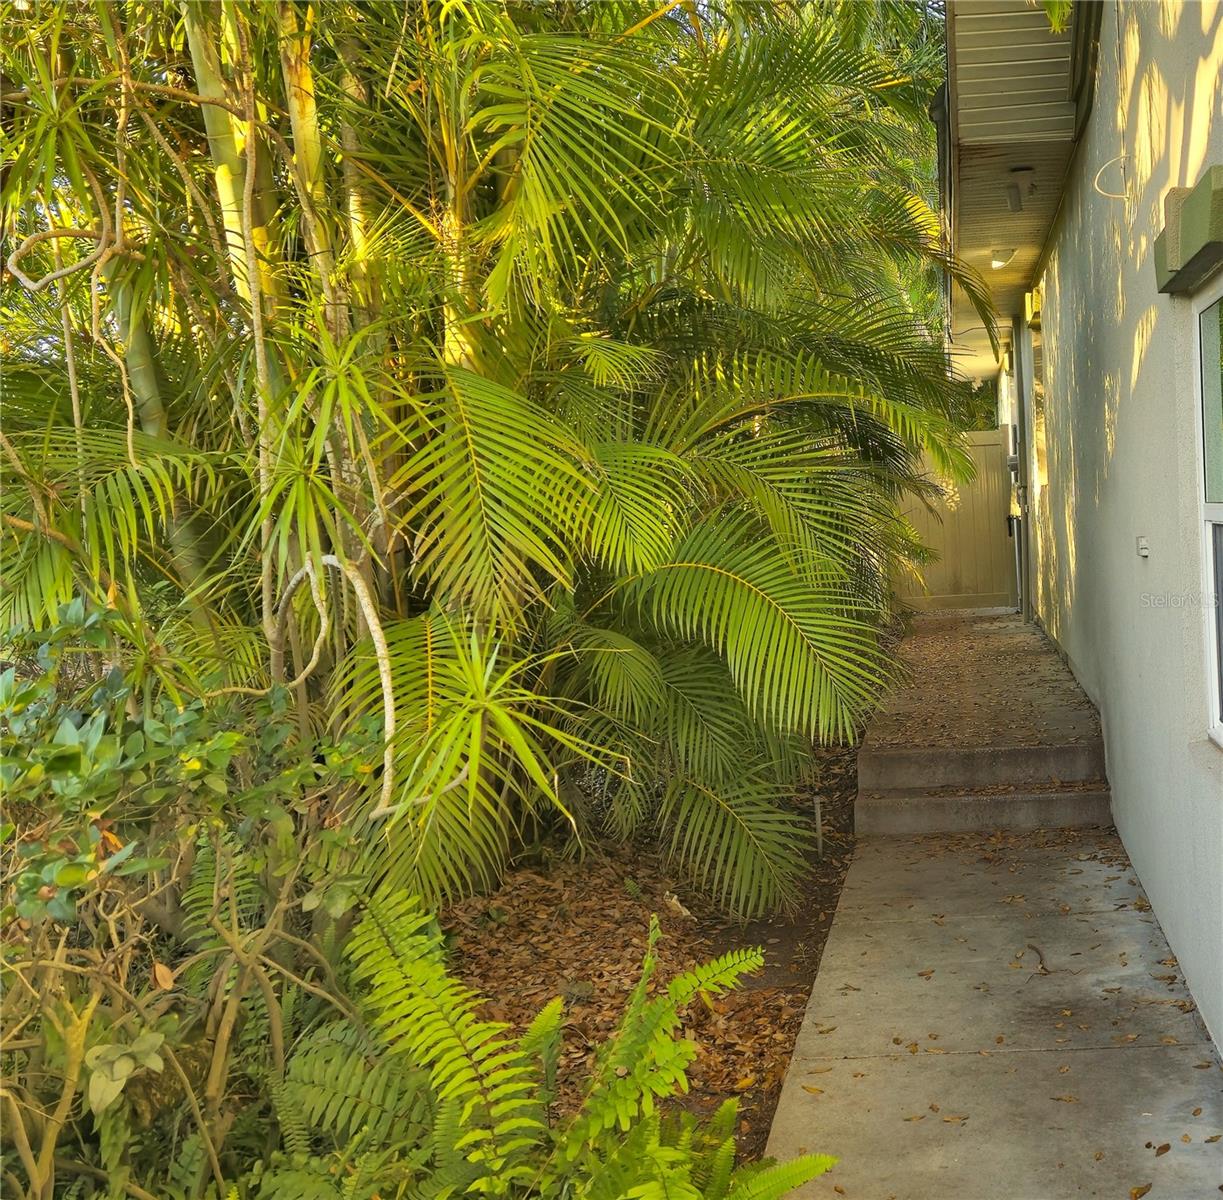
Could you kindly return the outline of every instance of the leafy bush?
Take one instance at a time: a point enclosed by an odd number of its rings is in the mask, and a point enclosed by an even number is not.
[[[116,671],[90,672],[81,663],[108,650],[118,617],[71,603],[50,632],[10,631],[5,644],[14,663],[0,675],[0,771],[13,819],[4,830],[0,959],[3,1022],[0,1157],[6,1195],[28,1198],[127,1196],[165,1200],[372,1200],[396,1195],[621,1196],[634,1189],[713,1197],[772,1197],[827,1165],[826,1159],[734,1171],[733,1104],[703,1124],[668,1103],[684,1091],[695,1045],[677,1035],[681,1010],[699,994],[718,994],[762,961],[757,951],[741,951],[657,988],[653,944],[617,1035],[603,1047],[579,1112],[558,1122],[548,1104],[557,1076],[563,1005],[554,1000],[520,1037],[480,1015],[481,1000],[448,973],[439,926],[418,899],[368,875],[365,843],[334,819],[337,802],[357,788],[370,743],[302,743],[285,697],[224,697],[182,708],[132,695]]]

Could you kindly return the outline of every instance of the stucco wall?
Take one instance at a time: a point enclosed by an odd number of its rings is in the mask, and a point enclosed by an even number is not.
[[[1101,34],[1095,107],[1071,172],[1042,279],[1048,485],[1033,489],[1035,609],[1102,712],[1116,824],[1216,1043],[1223,1046],[1223,749],[1208,739],[1207,641],[1203,608],[1192,300],[1157,294],[1151,246],[1162,225],[1162,200],[1169,187],[1194,185],[1207,165],[1223,162],[1223,3],[1132,1],[1106,5]],[[1137,536],[1149,538],[1150,558],[1137,556]]]

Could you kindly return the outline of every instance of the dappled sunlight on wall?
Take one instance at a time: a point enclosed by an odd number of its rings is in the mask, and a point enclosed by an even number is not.
[[[1136,260],[1146,261],[1154,236],[1162,225],[1162,203],[1168,188],[1194,184],[1208,162],[1212,120],[1223,103],[1223,84],[1218,65],[1223,55],[1223,6],[1216,3],[1150,3],[1145,0],[1130,0],[1117,6],[1123,31],[1115,66],[1115,127],[1120,133],[1121,151],[1127,155],[1127,215],[1132,239],[1130,250]],[[1195,43],[1200,49],[1193,63],[1185,63],[1179,48]],[[1107,84],[1108,60],[1100,55],[1101,85]]]
[[[1045,398],[1035,397],[1028,454],[1034,512],[1033,601],[1041,619],[1056,637],[1078,593],[1083,560],[1078,532],[1084,520],[1106,500],[1121,426],[1129,418],[1127,398],[1142,388],[1152,346],[1162,337],[1151,262],[1153,241],[1162,225],[1163,199],[1170,187],[1192,185],[1210,160],[1211,138],[1223,100],[1223,4],[1133,0],[1116,5],[1117,33],[1102,39],[1095,111],[1076,161],[1041,283],[1046,297],[1043,340]],[[1192,61],[1186,61],[1185,46],[1195,47]]]
[[[1032,600],[1036,611],[1103,712],[1115,819],[1216,1037],[1223,1034],[1223,806],[1223,756],[1206,738],[1206,623],[1185,598],[1202,592],[1196,408],[1192,300],[1158,293],[1152,247],[1164,224],[1164,201],[1170,189],[1193,186],[1210,165],[1223,163],[1223,1],[1124,0],[1103,7],[1095,107],[1073,161],[1040,279],[1046,470],[1038,471],[1035,430],[1029,416],[1028,470],[1033,486]]]
[[[1157,317],[1156,309],[1153,304],[1147,307],[1138,318],[1133,336],[1129,380],[1129,387],[1131,391],[1138,387],[1140,373],[1155,329]]]
[[[1037,516],[1036,607],[1052,636],[1059,638],[1063,615],[1073,603],[1077,577],[1077,466],[1075,450],[1078,418],[1076,410],[1079,394],[1075,381],[1073,343],[1068,347],[1059,328],[1059,306],[1048,304],[1048,298],[1056,294],[1057,263],[1051,262],[1040,285],[1046,299],[1044,329],[1031,332],[1033,384],[1032,459],[1033,494]]]

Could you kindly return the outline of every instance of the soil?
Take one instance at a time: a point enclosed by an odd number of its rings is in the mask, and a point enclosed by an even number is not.
[[[682,1029],[700,1048],[689,1072],[690,1092],[681,1102],[692,1111],[709,1114],[730,1096],[739,1100],[739,1154],[745,1161],[762,1155],[786,1069],[844,880],[853,846],[852,817],[857,780],[854,749],[822,751],[815,790],[794,800],[801,812],[812,813],[814,794],[822,798],[824,854],[812,847],[798,903],[792,912],[744,924],[724,920],[657,856],[632,848],[589,850],[581,860],[554,860],[510,871],[494,893],[461,902],[442,914],[457,972],[471,988],[489,997],[485,1012],[521,1031],[551,998],[562,995],[567,1004],[555,1115],[559,1120],[576,1107],[598,1046],[614,1032],[626,998],[639,978],[651,914],[657,914],[662,932],[657,983],[710,958],[744,946],[760,945],[766,959],[762,969],[725,997],[690,1005]]]

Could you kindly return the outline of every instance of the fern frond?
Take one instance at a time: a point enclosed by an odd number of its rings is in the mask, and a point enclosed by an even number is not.
[[[437,953],[437,936],[430,929],[430,920],[415,898],[403,894],[375,897],[347,947],[355,982],[365,985],[364,1001],[374,1023],[391,1051],[427,1073],[438,1105],[455,1102],[464,1132],[458,1144],[468,1161],[505,1184],[530,1175],[523,1156],[547,1133],[537,1098],[538,1078],[530,1062],[507,1033],[506,1025],[478,1018],[479,998],[448,974]]]
[[[727,1200],[778,1200],[804,1184],[830,1170],[838,1161],[835,1157],[824,1155],[805,1155],[782,1163],[774,1163],[744,1168],[737,1172],[731,1189]]]
[[[397,1059],[381,1055],[348,1023],[331,1023],[311,1032],[295,1051],[287,1065],[285,1081],[278,1088],[295,1118],[302,1117],[317,1129],[327,1134],[341,1148],[363,1129],[376,1146],[392,1141],[412,1143],[422,1137],[429,1124],[429,1099],[426,1074],[408,1069]],[[286,1138],[291,1150],[297,1148]]]

